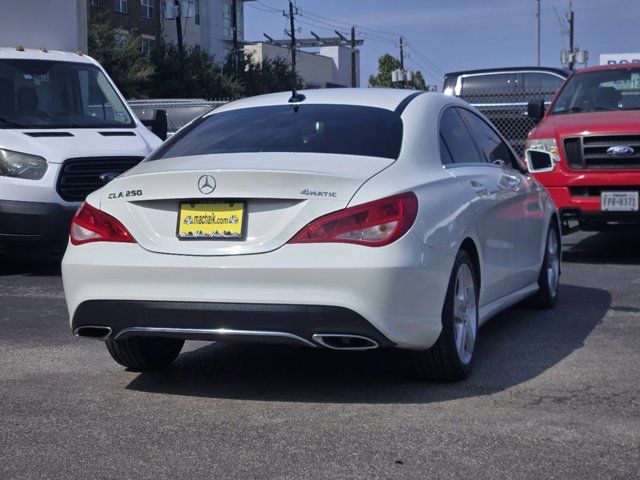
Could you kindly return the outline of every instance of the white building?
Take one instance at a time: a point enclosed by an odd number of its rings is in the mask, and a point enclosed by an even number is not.
[[[220,61],[224,59],[232,47],[233,41],[233,8],[234,0],[179,0],[183,41],[185,45],[199,45],[208,53]],[[163,36],[166,42],[177,43],[177,29],[176,20],[177,8],[174,0],[166,0],[161,4]],[[244,39],[244,2],[249,0],[235,0],[237,19],[237,35],[238,41],[241,46]]]
[[[299,50],[296,55],[296,69],[298,74],[302,79],[306,87],[348,87],[352,85],[351,49],[344,46],[320,46],[317,53],[313,53]],[[260,63],[265,59],[283,58],[291,62],[291,50],[286,47],[271,43],[259,42],[253,44],[245,45],[244,51],[252,56],[253,61]],[[356,86],[360,87],[359,52],[356,51],[355,65],[356,73]]]

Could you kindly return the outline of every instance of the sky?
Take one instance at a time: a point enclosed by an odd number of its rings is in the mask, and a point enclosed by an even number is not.
[[[513,66],[533,66],[537,65],[536,0],[295,0],[301,14],[296,19],[301,30],[296,34],[301,37],[311,37],[310,30],[322,36],[335,36],[333,30],[337,28],[346,34],[355,23],[359,35],[365,42],[361,48],[361,84],[365,86],[369,75],[377,73],[377,58],[387,52],[399,57],[397,45],[401,33],[408,43],[406,66],[413,70],[421,70],[429,83],[441,89],[444,72],[460,70]],[[575,45],[589,51],[589,65],[598,65],[600,53],[625,53],[640,52],[640,0],[572,0],[575,14]],[[284,29],[288,27],[288,21],[279,10],[288,9],[288,0],[257,0],[245,3],[245,40],[264,40],[263,32],[274,38],[285,38]],[[562,34],[560,19],[565,19],[569,5],[569,0],[541,0],[541,57],[543,66],[560,67],[560,50],[568,45],[568,37]]]

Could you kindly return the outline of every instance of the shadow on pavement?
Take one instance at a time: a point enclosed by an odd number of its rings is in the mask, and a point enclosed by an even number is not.
[[[157,393],[215,398],[269,401],[350,403],[425,403],[494,393],[517,385],[539,376],[583,346],[585,339],[605,315],[611,304],[611,295],[603,290],[562,284],[560,299],[555,310],[539,311],[513,308],[497,316],[480,330],[480,340],[474,373],[464,382],[453,384],[422,383],[414,378],[410,366],[411,357],[409,352],[386,350],[359,353],[249,345],[228,345],[212,344],[181,355],[174,365],[163,371],[140,374],[128,385],[128,389]]]
[[[640,265],[640,233],[637,229],[628,231],[600,232],[595,234],[577,233],[563,238],[564,251],[563,256],[563,261],[571,263]]]
[[[0,253],[0,276],[17,275],[40,276],[59,276],[61,272],[61,267],[62,255],[44,254],[23,255],[7,254]]]

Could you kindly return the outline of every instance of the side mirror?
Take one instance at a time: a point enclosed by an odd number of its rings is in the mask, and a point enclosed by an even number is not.
[[[541,97],[537,99],[533,99],[529,101],[527,108],[527,113],[528,117],[537,122],[538,122],[543,118],[545,111],[545,101]]]
[[[155,110],[153,119],[149,120],[141,120],[142,124],[148,127],[151,127],[151,131],[163,141],[167,139],[168,123],[167,114],[165,110]]]
[[[167,139],[168,123],[167,114],[165,110],[159,110],[161,109],[155,111],[154,116],[153,123],[151,131],[163,141]]]
[[[552,171],[554,168],[554,162],[552,157],[550,153],[546,151],[540,150],[526,150],[525,154],[525,158],[528,170],[532,173],[540,173]]]

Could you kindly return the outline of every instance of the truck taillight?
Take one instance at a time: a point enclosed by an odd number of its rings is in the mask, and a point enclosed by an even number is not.
[[[80,207],[72,219],[70,235],[70,240],[73,245],[79,245],[91,242],[107,242],[136,243],[135,239],[119,221],[106,213],[94,207],[88,203],[84,202]]]
[[[418,211],[418,200],[414,193],[408,192],[348,208],[344,210],[332,213],[319,218],[309,224],[291,239],[289,243],[326,243],[330,242],[349,243],[374,247],[378,247],[390,244],[401,237],[410,229],[414,222]]]

